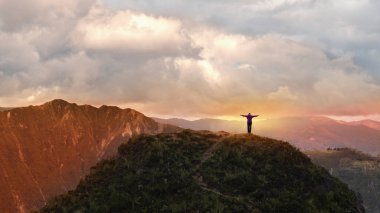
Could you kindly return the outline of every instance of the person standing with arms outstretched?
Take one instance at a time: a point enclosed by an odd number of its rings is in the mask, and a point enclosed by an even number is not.
[[[252,119],[259,116],[260,115],[251,115],[251,113],[248,113],[248,115],[240,115],[247,118],[247,129],[249,134],[251,134],[252,123]]]

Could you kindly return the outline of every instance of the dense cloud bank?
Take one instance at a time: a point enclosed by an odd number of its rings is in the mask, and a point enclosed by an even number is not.
[[[374,13],[373,8],[380,8],[376,1],[345,1],[323,2],[294,0],[289,1],[209,1],[203,4],[199,1],[146,1],[103,2],[70,0],[58,3],[43,0],[18,2],[0,0],[0,106],[26,105],[39,103],[55,98],[62,98],[82,103],[99,104],[114,104],[133,107],[148,113],[177,116],[210,116],[231,115],[249,111],[274,115],[297,114],[363,115],[380,113],[380,83],[378,69],[380,30],[378,26],[380,15]],[[372,13],[371,20],[365,21]]]

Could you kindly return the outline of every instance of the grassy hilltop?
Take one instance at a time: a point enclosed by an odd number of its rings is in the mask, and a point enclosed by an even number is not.
[[[92,168],[90,175],[80,182],[76,189],[53,199],[43,208],[40,212],[364,212],[361,202],[353,191],[349,190],[347,186],[332,176],[323,168],[313,164],[310,159],[288,143],[252,135],[231,135],[222,132],[216,133],[185,130],[179,133],[172,134],[144,135],[134,138],[119,147],[118,155],[111,159],[102,161]]]

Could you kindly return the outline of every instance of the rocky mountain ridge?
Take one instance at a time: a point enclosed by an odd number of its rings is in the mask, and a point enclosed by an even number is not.
[[[160,124],[138,112],[132,109],[122,109],[111,106],[102,106],[98,108],[88,105],[80,105],[69,103],[63,100],[53,100],[42,105],[16,108],[0,112],[0,209],[4,212],[25,212],[42,207],[50,197],[74,188],[82,177],[89,173],[89,168],[99,161],[115,154],[119,145],[135,135],[143,133],[149,134],[178,131],[179,128],[169,125]]]

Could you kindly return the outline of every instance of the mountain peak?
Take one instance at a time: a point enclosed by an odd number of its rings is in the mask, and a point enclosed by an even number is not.
[[[101,110],[107,111],[110,110],[122,110],[120,107],[116,106],[102,105],[102,106],[98,108]]]
[[[206,131],[201,132],[189,130],[185,130],[179,133],[152,135],[141,135],[132,139],[118,148],[118,155],[110,160],[103,161],[91,169],[91,174],[82,181],[74,191],[51,200],[40,212],[59,212],[63,211],[74,212],[79,210],[89,212],[241,212],[360,212],[364,211],[359,199],[346,185],[334,178],[325,170],[315,165],[303,154],[287,143],[254,135],[240,134],[241,135],[216,134]]]
[[[41,105],[16,108],[8,112],[0,112],[0,165],[2,169],[0,169],[0,206],[1,212],[24,212],[41,207],[48,198],[74,188],[81,178],[89,172],[89,168],[100,160],[116,154],[118,146],[132,137],[139,134],[155,134],[161,132],[172,132],[179,131],[179,128],[169,125],[160,124],[134,110],[122,109],[112,106],[106,106],[98,108],[88,105],[79,105],[60,99],[56,99]],[[2,177],[13,177],[8,179]]]
[[[62,99],[54,99],[54,100],[47,102],[44,104],[42,105],[46,105],[59,106],[64,106],[71,105],[74,103],[70,103]]]

